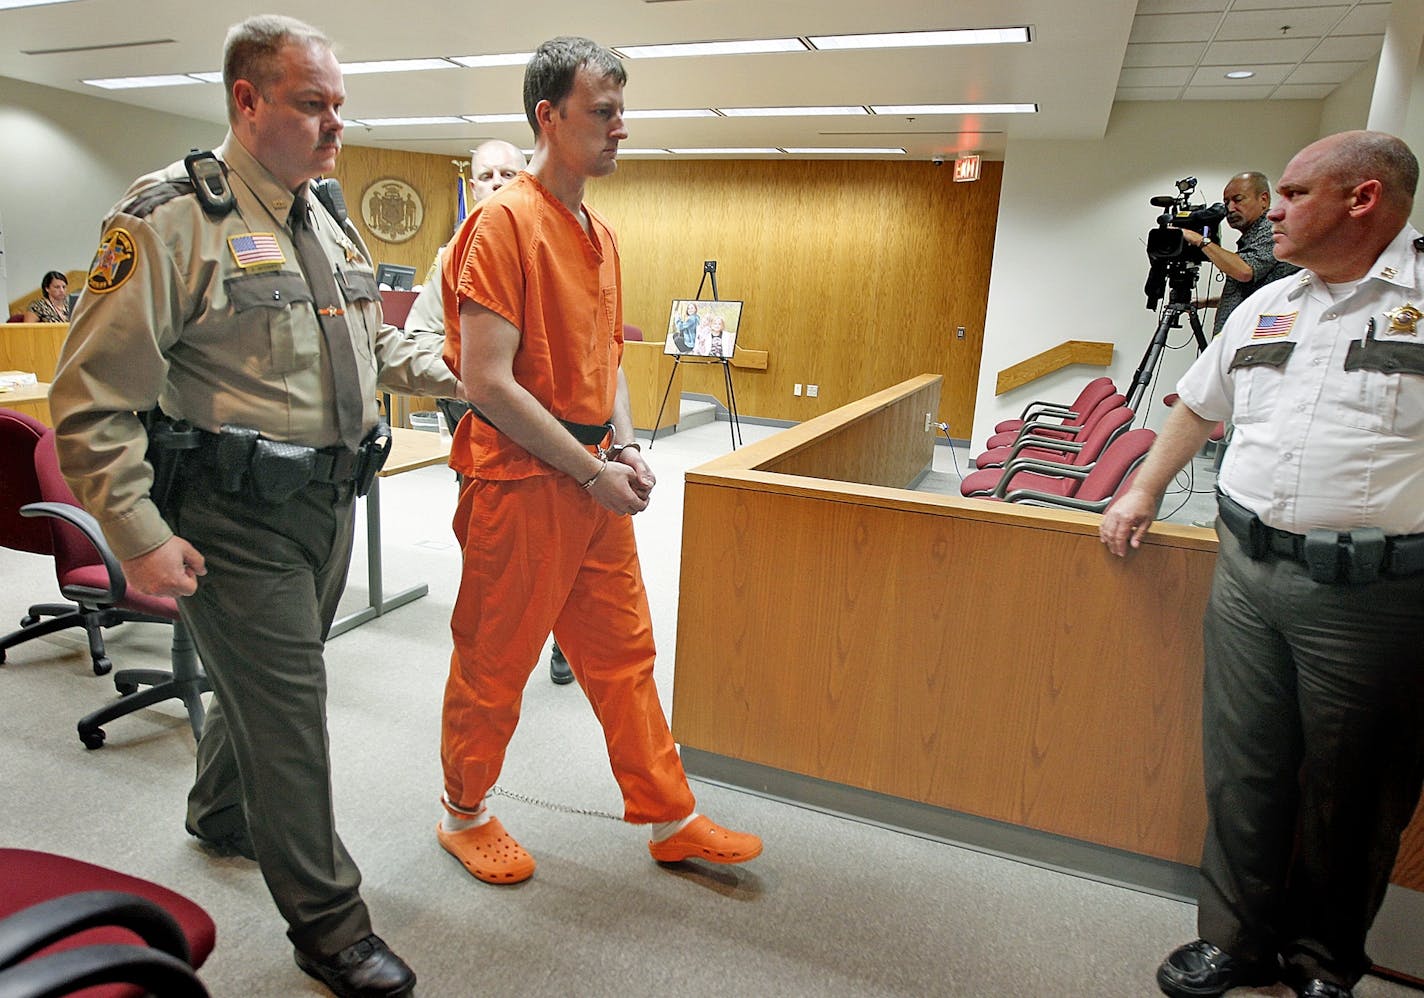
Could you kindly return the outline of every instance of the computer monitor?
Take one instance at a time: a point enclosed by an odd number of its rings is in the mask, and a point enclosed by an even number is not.
[[[417,270],[413,267],[383,263],[378,265],[376,272],[376,280],[380,286],[393,290],[413,290]]]
[[[733,357],[742,309],[743,301],[691,300],[673,300],[667,329],[664,353],[669,355],[728,358]]]
[[[68,297],[68,312],[72,315],[78,300],[80,296],[80,292],[76,291],[69,294]]]

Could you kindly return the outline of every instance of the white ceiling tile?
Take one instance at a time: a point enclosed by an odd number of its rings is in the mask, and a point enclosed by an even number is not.
[[[1366,61],[1378,55],[1382,47],[1383,36],[1374,35],[1340,36],[1336,35],[1323,40],[1311,55],[1311,60],[1332,61]]]
[[[1233,87],[1199,86],[1188,87],[1184,95],[1185,100],[1258,100],[1267,98],[1275,88],[1269,85],[1261,86]]]
[[[1219,14],[1210,13],[1186,14],[1140,15],[1134,18],[1129,41],[1134,43],[1207,41],[1211,38],[1221,18]]]
[[[1169,88],[1134,87],[1130,88],[1118,88],[1114,99],[1122,101],[1176,101],[1180,93],[1180,88]]]
[[[1130,44],[1126,47],[1123,68],[1136,68],[1166,66],[1196,66],[1206,49],[1205,42],[1193,43],[1169,44]]]
[[[1326,98],[1336,89],[1334,84],[1310,84],[1308,85],[1286,85],[1279,87],[1273,95],[1273,99],[1293,99],[1318,100]]]
[[[1336,33],[1344,35],[1373,34],[1383,34],[1387,27],[1390,7],[1389,3],[1372,3],[1359,5],[1346,17]]]
[[[1118,87],[1139,87],[1166,86],[1179,87],[1187,83],[1192,71],[1190,67],[1153,67],[1143,68],[1124,69],[1119,78]]]
[[[1203,67],[1197,70],[1190,80],[1191,86],[1227,86],[1234,88],[1266,85],[1273,86],[1282,82],[1295,67],[1291,65],[1256,65],[1248,68],[1254,69],[1256,75],[1244,80],[1227,80],[1224,75],[1228,68],[1219,66]]]
[[[1228,0],[1139,0],[1136,11],[1138,15],[1209,12],[1220,12],[1226,10],[1229,5]]]
[[[1298,67],[1285,82],[1292,84],[1339,84],[1353,77],[1364,64],[1359,62],[1317,62],[1313,60]]]
[[[1272,40],[1220,42],[1210,45],[1203,59],[1203,64],[1221,66],[1249,66],[1253,64],[1270,64],[1297,63],[1304,59],[1316,43],[1309,39]]]
[[[1330,32],[1348,10],[1347,5],[1293,10],[1272,10],[1241,12],[1234,11],[1228,14],[1216,38],[1222,40],[1297,38],[1320,38]],[[1282,31],[1287,26],[1290,31]]]

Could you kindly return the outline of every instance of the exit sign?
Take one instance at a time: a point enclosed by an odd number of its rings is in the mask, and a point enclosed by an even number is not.
[[[956,158],[954,165],[953,181],[960,182],[977,181],[980,177],[980,155],[970,155],[964,157]]]

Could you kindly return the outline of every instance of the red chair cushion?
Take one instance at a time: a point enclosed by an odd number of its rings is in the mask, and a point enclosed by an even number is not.
[[[5,917],[37,903],[79,892],[98,890],[122,891],[149,899],[163,908],[177,921],[189,943],[193,967],[200,967],[214,949],[216,929],[211,917],[193,901],[158,884],[90,863],[54,854],[24,849],[0,848],[0,879],[7,885],[0,895],[0,917]],[[40,951],[36,956],[81,946],[105,943],[143,945],[142,939],[128,930],[112,927],[88,929]],[[116,998],[142,995],[142,988],[122,984],[90,988],[79,993],[88,998]]]

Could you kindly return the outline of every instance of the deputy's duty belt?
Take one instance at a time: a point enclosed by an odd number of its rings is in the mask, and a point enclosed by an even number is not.
[[[611,421],[601,424],[582,424],[555,417],[582,446],[595,446],[599,444],[613,432],[613,426]],[[476,407],[471,406],[471,412],[479,419],[488,425],[499,428]]]
[[[316,448],[264,438],[253,429],[227,425],[218,434],[198,429],[199,444],[194,451],[198,463],[213,472],[215,484],[221,492],[236,493],[248,490],[258,498],[270,502],[283,502],[309,484],[353,485],[356,495],[365,495],[389,454],[391,439],[390,429],[383,423],[378,423],[354,453],[342,446]]]
[[[1221,522],[1253,560],[1261,560],[1269,554],[1305,565],[1314,582],[1360,584],[1374,581],[1381,576],[1406,577],[1424,572],[1424,534],[1387,536],[1378,528],[1357,528],[1343,532],[1316,528],[1305,534],[1296,534],[1266,525],[1254,513],[1218,490],[1217,499]]]

